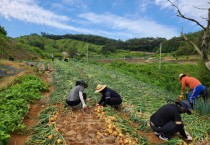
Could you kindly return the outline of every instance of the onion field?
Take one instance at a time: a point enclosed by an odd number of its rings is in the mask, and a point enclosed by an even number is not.
[[[42,123],[39,124],[34,128],[39,130],[31,138],[28,144],[39,144],[37,143],[47,144],[56,143],[56,140],[60,139],[59,141],[63,144],[91,144],[91,142],[97,144],[205,144],[209,143],[210,123],[209,116],[200,115],[198,111],[194,111],[192,115],[182,115],[185,124],[185,128],[193,137],[193,142],[188,142],[180,137],[176,136],[166,142],[156,140],[150,138],[151,136],[155,137],[149,126],[149,118],[153,112],[157,110],[162,105],[168,103],[167,99],[176,99],[178,95],[170,93],[170,92],[159,87],[155,87],[154,85],[150,85],[124,73],[110,68],[91,63],[79,62],[67,62],[55,61],[54,64],[53,83],[55,87],[55,90],[49,99],[50,106],[56,106],[56,108],[49,109],[44,118]],[[72,130],[72,125],[69,129],[67,124],[71,122],[71,120],[75,119],[75,113],[79,112],[60,106],[65,104],[65,100],[69,92],[74,85],[76,81],[82,79],[87,82],[89,86],[85,91],[89,98],[87,102],[89,109],[83,116],[87,116],[86,119],[78,119],[77,122],[85,122],[87,118],[92,121],[92,125],[101,126],[101,128],[97,128],[97,131],[92,130],[93,135],[97,140],[87,141],[88,136],[82,135],[86,138],[78,137],[79,129],[73,133],[68,131]],[[94,111],[96,109],[95,105],[100,98],[99,94],[95,94],[94,91],[97,84],[105,84],[109,87],[117,91],[123,98],[123,104],[119,111],[109,107],[105,107],[98,111]],[[52,135],[52,128],[57,129],[58,133],[54,133],[54,138],[45,139],[50,135]],[[109,142],[106,140],[107,136],[113,136],[116,138]],[[51,116],[55,116],[53,123],[54,127],[50,126],[53,124],[49,124]],[[47,132],[42,132],[43,128],[45,128]],[[71,138],[72,135],[76,135],[74,139]],[[107,124],[106,120],[110,120],[111,121]],[[116,118],[112,121],[110,118]],[[106,129],[111,129],[110,131],[106,131]],[[90,135],[91,130],[88,130]],[[116,130],[115,134],[112,133]],[[97,112],[101,112],[98,115]]]

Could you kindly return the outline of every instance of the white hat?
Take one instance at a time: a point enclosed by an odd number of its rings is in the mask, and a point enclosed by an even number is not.
[[[179,74],[179,78],[180,78],[185,74]]]
[[[98,93],[103,90],[106,86],[107,85],[104,85],[98,84],[96,88],[95,93]]]
[[[186,74],[181,74],[183,73],[179,74],[179,80],[184,76],[186,76]]]

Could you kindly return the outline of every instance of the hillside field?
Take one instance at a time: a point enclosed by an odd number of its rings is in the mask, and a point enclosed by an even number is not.
[[[46,61],[44,66],[52,65],[53,69],[40,71],[35,66],[27,67],[22,64],[20,66],[27,70],[35,71],[33,76],[26,74],[22,77],[15,79],[13,83],[4,87],[0,94],[2,100],[0,106],[4,108],[6,99],[9,104],[12,111],[1,111],[0,127],[3,127],[0,138],[2,143],[11,145],[15,143],[20,145],[21,143],[39,145],[56,144],[79,145],[101,144],[108,145],[129,144],[127,145],[144,144],[199,144],[206,144],[210,143],[209,137],[210,133],[210,122],[209,114],[205,115],[199,110],[195,110],[192,115],[183,114],[182,116],[186,125],[185,128],[193,137],[192,143],[181,138],[179,134],[168,141],[163,141],[156,137],[149,126],[149,118],[153,112],[157,110],[162,104],[171,103],[179,96],[180,85],[177,79],[178,74],[183,71],[198,77],[198,69],[196,64],[179,64],[167,62],[162,65],[162,73],[158,68],[158,63],[143,63],[135,64],[123,62],[102,63],[98,62],[78,62],[70,61],[68,62],[56,60],[53,62]],[[73,109],[66,107],[65,100],[69,92],[74,85],[76,81],[82,79],[87,82],[89,86],[85,91],[88,96],[87,103],[89,107],[84,110],[79,106]],[[94,93],[97,84],[105,84],[109,87],[117,91],[123,98],[123,105],[117,110],[110,107],[95,107],[95,104],[100,100],[100,95]],[[11,65],[18,62],[10,62],[3,65]],[[13,119],[8,116],[17,116]],[[30,89],[29,93],[24,91]],[[14,97],[18,99],[12,100]],[[41,92],[42,98],[39,92]]]

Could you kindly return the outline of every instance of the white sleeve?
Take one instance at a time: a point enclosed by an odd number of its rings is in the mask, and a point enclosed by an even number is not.
[[[83,94],[80,90],[79,93],[79,97],[82,103],[82,106],[85,106],[86,105],[84,101]]]

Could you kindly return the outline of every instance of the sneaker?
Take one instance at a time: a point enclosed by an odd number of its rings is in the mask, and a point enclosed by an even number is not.
[[[162,135],[160,134],[162,133],[154,132],[156,136]]]
[[[166,135],[162,134],[158,136],[160,137],[159,138],[163,140],[168,141],[168,138],[164,136]]]

